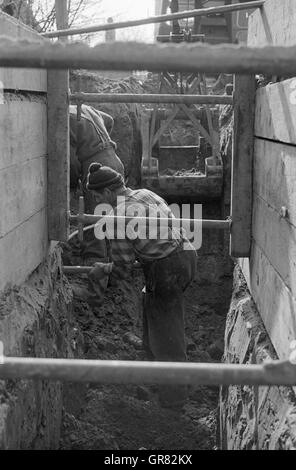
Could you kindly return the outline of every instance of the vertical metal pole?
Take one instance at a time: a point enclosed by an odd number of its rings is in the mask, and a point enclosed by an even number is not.
[[[69,121],[69,71],[67,69],[58,71],[52,70],[48,70],[48,179],[48,231],[50,240],[67,241],[69,234],[69,221],[68,217],[69,211],[70,177]],[[57,28],[68,28],[67,9],[67,0],[56,0],[55,3]],[[67,37],[62,39],[67,42]]]

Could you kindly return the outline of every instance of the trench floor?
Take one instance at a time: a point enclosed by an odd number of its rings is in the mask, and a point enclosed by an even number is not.
[[[86,385],[68,384],[65,389],[63,426],[60,449],[129,450],[145,449],[150,450],[175,450],[216,449],[216,421],[219,389],[215,387],[194,386],[190,388],[189,399],[182,411],[174,411],[160,407],[154,386],[118,385]],[[74,302],[74,314],[77,326],[76,339],[77,356],[91,359],[140,360],[144,358],[141,346],[141,291],[143,284],[141,274],[136,274],[129,282],[124,282],[118,287],[108,289],[104,305],[99,309],[91,310],[85,302],[76,298]],[[193,284],[186,292],[186,329],[188,360],[192,362],[220,362],[223,351],[223,343],[226,313],[219,303],[211,303],[213,289],[216,289],[215,299],[219,298],[217,288],[223,292],[229,289],[230,280],[226,280],[227,286],[222,284],[217,286]],[[86,280],[81,276],[72,276],[70,282],[74,285],[82,285]]]

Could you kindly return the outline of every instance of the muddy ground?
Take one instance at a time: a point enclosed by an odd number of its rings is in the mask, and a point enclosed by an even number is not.
[[[160,407],[154,386],[88,385],[69,384],[65,396],[61,449],[102,449],[106,450],[127,449],[169,450],[186,449],[214,449],[216,445],[216,414],[218,402],[218,387],[191,387],[188,401],[181,413]],[[84,302],[77,298],[74,302],[74,315],[77,322],[77,350],[87,359],[140,360],[144,358],[141,343],[141,292],[143,281],[141,273],[137,271],[133,278],[117,287],[109,287],[103,307],[93,310]],[[213,304],[207,300],[209,293],[195,282],[186,294],[186,328],[188,359],[192,362],[220,362],[223,351],[223,340],[225,324],[225,316],[221,314],[221,305],[215,303],[219,294],[212,296]],[[85,277],[75,275],[70,280],[72,286],[85,284]]]

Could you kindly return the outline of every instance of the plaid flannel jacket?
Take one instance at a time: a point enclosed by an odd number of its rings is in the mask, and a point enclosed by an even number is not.
[[[173,252],[187,240],[183,228],[169,227],[165,220],[176,219],[169,207],[163,199],[154,193],[146,189],[132,190],[128,187],[125,194],[119,198],[119,203],[113,210],[113,215],[132,217],[147,217],[146,221],[141,223],[134,220],[123,223],[118,222],[114,224],[114,230],[111,235],[107,228],[106,233],[109,243],[109,255],[115,265],[131,265],[137,259],[141,262],[145,262],[166,257]],[[151,219],[156,217],[165,219],[163,223],[157,223]],[[135,232],[138,236],[135,239]]]

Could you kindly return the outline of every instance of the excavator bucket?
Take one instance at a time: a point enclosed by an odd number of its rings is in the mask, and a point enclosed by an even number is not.
[[[201,146],[157,146],[153,148],[153,157],[152,154],[150,128],[150,120],[149,116],[145,116],[142,121],[142,145],[141,186],[151,190],[155,192],[166,199],[174,199],[178,200],[182,199],[199,201],[218,198],[222,195],[223,175],[223,167],[221,159],[211,156],[204,159],[204,171],[200,171],[197,166],[197,161]]]

